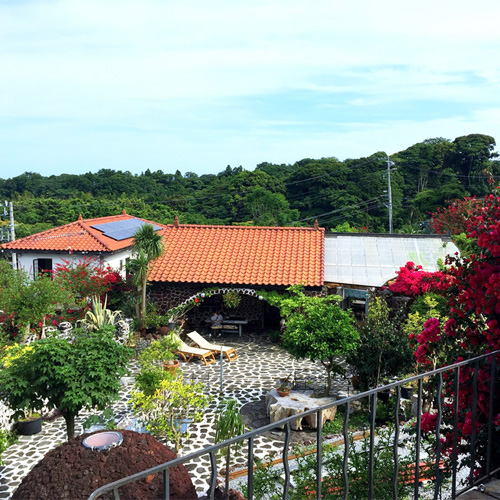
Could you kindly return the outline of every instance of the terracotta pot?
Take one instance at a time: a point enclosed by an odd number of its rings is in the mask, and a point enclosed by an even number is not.
[[[165,362],[164,361],[163,366],[165,371],[170,371],[171,373],[175,373],[177,370],[179,366],[179,361],[177,360],[172,360],[172,364],[168,364]]]
[[[290,389],[283,390],[277,389],[276,389],[279,396],[281,397],[285,397],[289,395],[290,391]]]

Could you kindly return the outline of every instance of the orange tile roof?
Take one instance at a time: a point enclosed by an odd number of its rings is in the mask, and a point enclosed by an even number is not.
[[[126,248],[132,245],[133,238],[117,241],[105,235],[100,231],[91,227],[91,225],[130,219],[135,217],[124,213],[119,215],[89,219],[84,220],[80,218],[76,221],[62,226],[51,229],[7,243],[0,245],[1,248],[18,251],[67,251],[71,250],[75,252],[112,252]],[[142,221],[166,227],[158,223],[141,219]]]
[[[169,225],[164,232],[165,254],[152,264],[149,275],[150,282],[186,282],[232,284],[281,285],[287,286],[302,283],[308,286],[322,286],[324,271],[324,229],[271,227],[235,226]]]

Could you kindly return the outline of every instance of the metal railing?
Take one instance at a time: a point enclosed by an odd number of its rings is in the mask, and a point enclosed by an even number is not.
[[[435,388],[433,393],[426,392],[426,398],[433,397],[433,408],[436,420],[434,455],[432,459],[434,470],[434,500],[441,494],[443,475],[440,469],[443,459],[447,459],[451,469],[450,499],[454,499],[461,494],[486,480],[500,470],[492,460],[493,454],[494,409],[495,405],[495,380],[497,373],[497,357],[500,351],[490,353],[402,380],[368,391],[335,401],[330,404],[273,423],[218,444],[151,468],[101,487],[92,493],[88,500],[98,499],[103,494],[112,492],[116,500],[120,499],[119,489],[132,482],[139,481],[156,474],[163,474],[162,499],[170,500],[169,470],[173,467],[192,462],[201,457],[209,456],[210,462],[210,475],[208,497],[213,500],[218,474],[216,456],[218,450],[241,441],[246,441],[248,466],[246,478],[248,500],[253,500],[255,446],[254,439],[268,432],[284,429],[282,460],[284,477],[282,498],[287,499],[293,485],[289,454],[292,423],[309,415],[315,416],[318,423],[316,433],[316,481],[314,495],[308,497],[322,499],[322,480],[323,470],[322,455],[323,439],[321,422],[323,411],[329,408],[345,406],[342,436],[345,444],[343,454],[343,499],[349,499],[349,480],[347,466],[351,450],[348,433],[350,410],[354,402],[367,398],[370,404],[369,425],[369,446],[367,500],[374,500],[374,453],[376,434],[376,404],[379,393],[389,390],[393,392],[394,402],[394,417],[392,491],[392,498],[398,499],[399,460],[398,449],[400,437],[400,423],[399,410],[401,399],[401,386],[411,382],[416,383],[416,422],[414,427],[416,435],[415,463],[412,475],[414,498],[420,499],[422,439],[422,420],[424,381],[433,381]],[[486,436],[485,473],[476,478],[476,447],[478,443],[478,372],[485,367],[489,367],[488,422],[481,430]],[[460,456],[463,460],[464,437],[459,433],[460,418],[466,410],[471,412],[471,432],[469,446],[469,469],[465,487],[457,489],[458,458],[458,448],[461,444]],[[447,410],[452,412],[452,439],[451,454],[445,455],[441,446],[442,431],[450,429],[450,422],[443,424],[443,401]],[[461,391],[460,379],[465,370],[471,386],[471,407],[465,409],[459,406]],[[443,395],[444,376],[449,387],[453,390],[455,396]]]

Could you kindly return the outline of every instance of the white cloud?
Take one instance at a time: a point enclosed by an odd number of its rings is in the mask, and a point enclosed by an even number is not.
[[[47,169],[82,164],[79,154],[88,158],[86,165],[104,163],[115,169],[123,163],[143,165],[143,134],[149,134],[147,160],[159,162],[162,157],[173,159],[180,169],[189,159],[194,141],[206,152],[185,169],[218,169],[220,165],[244,163],[252,169],[259,150],[266,161],[293,161],[301,156],[356,156],[359,149],[384,148],[383,136],[394,135],[402,149],[431,135],[453,137],[456,131],[483,124],[492,128],[483,132],[495,135],[499,123],[486,117],[489,108],[500,108],[498,51],[500,44],[497,22],[500,15],[499,2],[482,0],[472,4],[454,0],[422,1],[417,4],[392,0],[238,1],[106,0],[43,0],[21,2],[0,0],[0,125],[5,132],[0,142],[9,162],[9,171],[24,169],[30,161],[29,148],[34,145],[32,163],[40,163],[36,148],[45,147],[52,152],[62,143],[74,145],[73,152],[51,153]],[[367,112],[366,121],[378,119],[377,132],[368,138],[363,127],[332,139],[327,131],[340,125],[334,112],[323,136],[310,126],[314,118],[288,115],[292,110],[278,108],[279,97],[291,92],[301,92],[301,99],[315,99],[303,109],[344,109],[350,106],[353,113]],[[395,118],[392,126],[383,112],[421,102],[435,102],[433,121],[425,114]],[[126,131],[130,150],[125,159],[119,146],[106,150],[105,139],[119,145]],[[254,109],[251,104],[255,99],[268,102]],[[87,140],[83,152],[78,148],[83,134]],[[369,113],[379,109],[379,118]],[[18,151],[22,143],[29,151]]]

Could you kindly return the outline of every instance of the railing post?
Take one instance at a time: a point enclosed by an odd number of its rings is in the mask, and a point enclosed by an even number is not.
[[[283,500],[288,500],[288,493],[290,485],[290,471],[288,459],[288,448],[290,440],[290,434],[291,430],[289,421],[285,425],[285,438],[283,452],[282,456],[283,460],[283,465],[285,473],[285,482],[283,492]]]
[[[458,431],[459,409],[460,381],[460,367],[455,368],[454,391],[455,394],[454,399],[453,411],[454,411],[453,435],[452,452],[452,486],[451,484],[452,492],[452,500],[455,500],[456,496],[457,469],[458,447]]]
[[[374,472],[374,451],[375,429],[376,409],[377,397],[377,393],[373,393],[370,397],[371,418],[370,421],[370,442],[369,459],[368,492],[368,500],[373,500],[373,494]]]
[[[210,455],[211,469],[211,474],[209,490],[210,500],[214,500],[217,475],[217,469],[216,456],[214,451],[213,450],[208,454]]]
[[[422,378],[419,378],[417,388],[417,404],[416,413],[417,411],[416,420],[416,454],[415,473],[414,494],[414,498],[418,500],[419,496],[419,486],[420,464],[420,454],[421,432],[421,426],[422,404],[422,397],[423,387]]]
[[[349,488],[348,468],[349,448],[350,444],[349,442],[348,429],[348,425],[350,409],[350,402],[347,402],[344,417],[343,429],[344,447],[343,470],[344,492],[344,500],[348,500]]]
[[[440,469],[439,464],[441,457],[441,442],[440,438],[441,434],[442,410],[442,390],[443,376],[442,372],[439,374],[437,392],[436,390],[437,405],[437,409],[436,438],[436,448],[435,471],[435,478],[434,500],[437,500],[441,484],[441,479],[442,477]]]
[[[478,399],[477,389],[478,375],[479,363],[477,360],[474,364],[473,387],[472,415],[472,425],[471,448],[471,467],[469,477],[469,484],[472,485],[474,481],[475,452],[477,435],[476,422],[477,403]]]
[[[169,470],[168,466],[163,472],[163,500],[170,500],[169,476],[169,474],[170,468]]]
[[[248,442],[248,452],[247,465],[248,469],[247,478],[247,500],[253,500],[253,451],[254,441],[253,437],[249,437]]]
[[[322,411],[320,408],[317,413],[317,446],[316,455],[317,459],[316,464],[316,475],[317,473],[316,482],[316,498],[321,500],[322,474]]]
[[[399,414],[401,385],[396,387],[396,398],[394,410],[395,431],[394,435],[393,446],[393,450],[394,466],[392,482],[393,492],[393,496],[394,500],[397,500],[398,496],[397,489],[398,484],[399,464],[398,448],[399,440],[400,429]]]
[[[494,401],[495,397],[495,382],[497,365],[496,362],[496,354],[489,357],[491,365],[490,378],[489,401],[489,410],[488,433],[487,456],[487,475],[490,476],[491,472],[491,460],[493,440]]]

